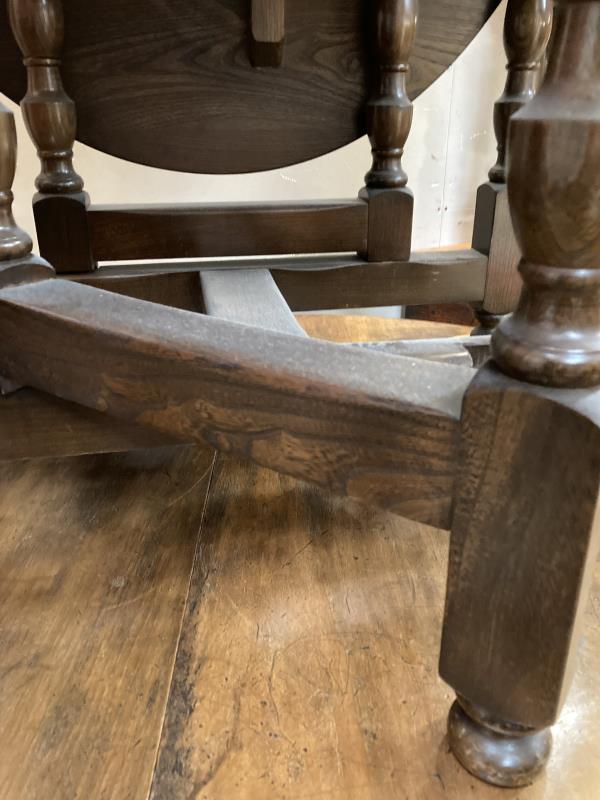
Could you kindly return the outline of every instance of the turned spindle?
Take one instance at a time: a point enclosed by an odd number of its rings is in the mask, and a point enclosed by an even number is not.
[[[411,126],[413,109],[406,88],[409,58],[415,37],[418,12],[418,0],[378,0],[374,3],[373,34],[372,38],[376,75],[374,90],[366,106],[367,129],[372,149],[372,166],[365,178],[365,186],[359,195],[369,202],[368,257],[370,261],[407,259],[410,254],[413,202],[412,192],[407,188],[407,175],[402,166],[401,159]]]
[[[16,166],[17,140],[15,123],[13,113],[0,102],[0,287],[49,278],[54,272],[46,262],[32,254],[32,241],[28,234],[17,225],[12,212],[13,195],[12,188]],[[5,395],[17,390],[19,386],[0,375],[0,394]]]
[[[525,380],[546,385],[576,387],[600,384],[600,2],[557,2],[556,26],[543,85],[533,100],[512,118],[509,136],[508,191],[513,224],[522,255],[520,270],[524,286],[516,312],[502,321],[493,338],[493,354],[504,371]]]
[[[76,117],[75,106],[64,90],[60,72],[60,58],[64,34],[64,22],[61,0],[9,0],[9,12],[12,29],[24,58],[24,63],[27,69],[28,89],[21,105],[28,130],[37,148],[42,170],[36,180],[36,187],[40,193],[78,193],[83,189],[83,180],[73,169],[73,145],[76,133]]]
[[[481,328],[490,329],[494,317],[498,321],[501,316],[514,310],[519,299],[522,283],[518,270],[520,251],[514,236],[505,188],[506,172],[506,139],[510,117],[532,99],[537,89],[552,25],[552,0],[509,0],[504,23],[504,45],[507,56],[507,77],[504,92],[494,106],[494,125],[497,141],[498,159],[489,173],[489,182],[478,187],[472,247],[488,256],[488,270],[483,301],[474,308]]]
[[[532,99],[537,89],[542,69],[542,63],[552,26],[552,0],[508,0],[504,26],[504,46],[508,60],[506,84],[503,93],[494,106],[494,127],[497,143],[497,161],[489,173],[490,182],[506,183],[506,141],[509,121],[512,115]]]
[[[12,187],[15,174],[17,145],[16,130],[13,113],[0,102],[0,262],[19,259],[30,254],[32,247],[32,242],[29,236],[16,224],[12,211],[13,196]]]
[[[61,0],[8,0],[9,16],[13,33],[21,50],[27,71],[28,85],[27,92],[21,104],[27,129],[37,149],[41,165],[41,171],[35,182],[38,193],[34,199],[34,212],[41,253],[56,265],[58,271],[79,271],[93,268],[87,226],[86,209],[89,199],[83,188],[83,181],[73,168],[73,146],[76,134],[76,112],[74,103],[64,90],[60,70],[60,60],[64,35],[64,20]]]

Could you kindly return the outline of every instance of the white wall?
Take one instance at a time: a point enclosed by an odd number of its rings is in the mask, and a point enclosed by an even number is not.
[[[476,186],[486,179],[488,169],[494,162],[495,143],[492,126],[492,108],[504,82],[504,55],[501,39],[505,0],[487,25],[448,71],[415,101],[413,127],[407,144],[404,162],[415,197],[414,248],[427,248],[470,241]],[[285,200],[354,197],[370,164],[369,142],[364,138],[331,154],[301,165],[258,174],[219,176],[181,174],[131,164],[97,152],[79,143],[75,144],[75,167],[86,181],[86,188],[95,203]],[[20,224],[33,234],[34,228],[30,202],[39,163],[22,123],[20,113],[16,113],[19,142],[18,164],[15,185],[15,213]],[[14,104],[2,96],[2,101],[18,112]]]

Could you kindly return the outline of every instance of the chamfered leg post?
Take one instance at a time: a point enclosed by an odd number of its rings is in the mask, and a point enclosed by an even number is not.
[[[460,469],[456,485],[440,668],[440,675],[456,690],[458,698],[449,715],[449,744],[460,762],[479,778],[502,786],[520,786],[534,781],[550,754],[550,727],[559,715],[572,672],[579,625],[600,540],[599,498],[600,476],[600,153],[600,0],[557,0],[546,78],[537,96],[510,120],[508,151],[508,194],[516,236],[523,255],[520,268],[524,286],[516,311],[502,320],[492,337],[493,360],[479,372],[465,395],[461,420]]]
[[[42,169],[36,180],[37,193],[32,201],[39,245],[41,254],[56,266],[57,272],[78,272],[92,270],[95,266],[91,250],[87,216],[89,197],[83,189],[83,180],[73,168],[73,146],[76,134],[76,106],[64,90],[60,70],[64,33],[62,0],[8,0],[9,17],[13,33],[23,55],[28,81],[27,92],[21,104],[28,131],[37,149]]]
[[[518,301],[522,283],[518,271],[520,253],[511,222],[506,191],[506,144],[509,121],[512,115],[532,99],[538,87],[542,72],[542,64],[552,25],[552,0],[508,0],[504,25],[504,45],[507,57],[507,73],[504,91],[494,106],[494,127],[497,145],[497,160],[489,173],[489,181],[478,187],[473,234],[473,248],[488,256],[488,269],[483,300],[474,309],[480,326],[473,333],[490,333],[503,315],[514,310]]]
[[[406,260],[410,257],[413,213],[413,194],[407,185],[408,177],[400,163],[411,126],[413,109],[406,90],[406,78],[409,68],[408,63],[416,32],[419,0],[377,0],[373,3],[371,40],[376,79],[366,109],[367,129],[372,149],[372,166],[365,178],[365,185],[358,195],[369,204],[366,258],[370,261]]]

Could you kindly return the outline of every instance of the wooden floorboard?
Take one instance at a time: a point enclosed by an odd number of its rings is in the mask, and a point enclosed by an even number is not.
[[[186,446],[127,454],[1,465],[2,506],[0,512],[0,799],[5,800],[141,800],[147,796],[161,728],[193,558],[212,462],[212,452]]]
[[[599,562],[585,619],[574,684],[554,735],[556,748],[545,777],[532,788],[514,791],[488,788],[464,772],[447,751],[443,728],[452,693],[436,676],[449,539],[446,534],[386,513],[374,512],[288,478],[231,459],[218,462],[199,535],[212,454],[185,448],[0,465],[0,800],[358,800],[596,800],[600,795],[600,568]],[[301,319],[312,335],[341,340],[399,338],[407,326],[403,321],[331,317]],[[409,337],[435,335],[430,326],[410,324]]]
[[[444,720],[453,696],[437,675],[448,543],[433,529],[336,499],[316,489],[241,462],[220,460],[215,471],[198,551],[151,794],[152,800],[302,800],[319,797],[328,800],[542,800],[594,800],[600,788],[600,736],[597,731],[600,691],[600,570],[599,566],[573,692],[556,733],[556,752],[545,779],[528,790],[510,791],[487,787],[464,772],[447,750]]]

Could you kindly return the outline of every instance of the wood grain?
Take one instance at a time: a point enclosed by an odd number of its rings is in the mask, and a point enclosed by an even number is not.
[[[471,378],[471,369],[359,350],[239,325],[218,319],[144,303],[66,281],[54,280],[0,291],[0,368],[8,378],[185,440],[189,436],[261,464],[442,527],[449,523],[455,456],[455,439],[462,395]]]
[[[498,790],[474,780],[449,754],[443,732],[450,691],[435,675],[449,539],[394,515],[367,510],[298,482],[232,459],[220,463],[199,545],[153,789],[154,800],[184,800],[191,785],[204,782],[197,794],[215,800],[302,800],[311,795],[330,800],[591,800],[600,792],[600,739],[598,725],[600,690],[600,562],[596,564],[573,687],[554,733],[555,747],[545,780],[525,790]],[[75,632],[94,638],[95,653],[114,655],[114,642],[127,641],[126,665],[132,645],[144,649],[144,681],[151,670],[166,684],[174,655],[148,631],[132,637],[148,602],[162,621],[189,560],[200,493],[181,496],[182,481],[189,487],[202,473],[185,461],[150,482],[172,513],[166,526],[147,490],[148,462],[104,457],[3,466],[0,550],[3,565],[25,570],[36,593],[22,591],[10,607],[10,628],[40,638],[40,595],[44,620],[54,619],[64,641]],[[131,696],[141,674],[124,681],[120,669],[107,666],[99,703],[79,706],[68,688],[82,684],[71,650],[53,648],[54,661],[38,661],[12,672],[0,669],[0,773],[15,786],[28,785],[29,793],[12,793],[21,800],[36,800],[40,797],[145,800],[154,770],[146,745],[160,736],[160,715],[138,709],[145,700]],[[31,717],[51,716],[79,735],[63,758],[41,770],[38,751],[27,747]],[[396,338],[406,321],[329,316],[321,329],[336,340]],[[43,691],[37,706],[31,707],[24,692],[49,679],[48,666],[65,689],[59,697]],[[90,622],[98,610],[81,600],[102,595],[100,585],[109,587],[104,603],[114,605],[97,631]],[[4,686],[11,684],[10,701],[21,709],[6,748]],[[152,558],[158,541],[163,555],[161,572],[142,576],[135,566]],[[144,581],[156,588],[133,603],[117,602]],[[127,528],[108,525],[128,502]],[[110,586],[111,579],[135,573],[136,585]],[[106,751],[98,728],[109,729],[115,747]],[[129,711],[133,706],[143,740],[138,746]],[[61,569],[66,577],[55,592],[46,588]],[[6,640],[3,626],[1,661],[17,639]],[[73,792],[71,781],[87,780],[84,795]],[[0,592],[16,597],[17,588],[3,581]],[[24,669],[38,677],[24,684],[17,682]],[[74,587],[76,603],[66,603],[65,587]],[[74,574],[83,559],[86,571],[78,583]],[[18,655],[31,659],[31,638]],[[146,535],[155,544],[141,556]],[[94,675],[101,676],[102,660],[97,658]]]
[[[447,751],[444,713],[450,700],[446,686],[435,676],[449,543],[423,526],[339,500],[311,487],[237,461],[223,459],[219,462],[207,507],[153,783],[151,800],[181,800],[192,797],[220,800],[302,800],[308,796],[334,800],[558,800],[592,800],[600,784],[600,739],[597,724],[600,690],[600,564],[596,566],[592,604],[588,609],[574,692],[555,734],[556,747],[546,781],[526,790],[497,790],[471,778]]]
[[[269,268],[292,311],[326,310],[340,308],[355,308],[451,301],[479,301],[483,298],[488,257],[472,249],[450,252],[415,252],[409,262],[389,262],[370,264],[354,256],[319,256],[296,258],[188,262],[183,264],[131,264],[102,267],[92,275],[83,273],[72,277],[76,281],[141,299],[168,304],[178,308],[197,310],[199,300],[197,272],[201,269]]]
[[[417,686],[433,679],[444,567],[430,530],[409,523],[397,528],[393,517],[361,510],[351,503],[342,503],[312,488],[232,460],[220,460],[209,499],[165,721],[151,794],[152,800],[195,797],[226,798],[377,797],[402,798],[427,775],[432,797],[442,797],[441,788],[431,776],[439,759],[448,766],[448,756],[441,751],[442,733],[435,701],[423,705]],[[424,629],[414,612],[427,604],[435,612]],[[438,683],[436,694],[443,704],[444,690]],[[409,556],[397,572],[403,554]],[[405,551],[400,541],[411,541]]]
[[[20,102],[29,133],[37,149],[41,164],[41,171],[36,180],[36,187],[40,193],[55,194],[80,194],[83,189],[83,179],[75,172],[72,161],[77,125],[75,105],[64,89],[61,78],[60,63],[64,37],[64,21],[62,0],[7,0],[11,28],[22,54],[28,76],[28,90]]]
[[[17,226],[12,211],[12,203],[13,199],[12,188],[16,168],[17,148],[16,128],[13,113],[0,102],[0,263],[13,259],[19,259],[31,253],[32,241],[28,234]]]
[[[90,453],[118,452],[173,443],[163,434],[116,419],[107,415],[32,389],[24,389],[0,399],[0,461],[59,456],[69,456]],[[459,334],[465,332],[462,328],[400,320],[368,317],[310,316],[300,317],[300,323],[311,336],[332,340],[347,341],[354,336],[359,340],[425,336]],[[196,274],[188,273],[195,280]]]
[[[76,172],[73,165],[73,147],[77,126],[75,105],[64,89],[61,76],[60,62],[64,37],[64,24],[62,0],[9,0],[7,4],[11,28],[21,51],[28,77],[27,91],[21,102],[25,123],[40,159],[41,171],[35,182],[38,193],[34,198],[34,213],[40,252],[60,273],[94,269],[95,264],[91,251],[86,216],[89,197],[83,190],[83,179]]]
[[[7,800],[33,800],[39,797],[140,800],[146,798],[156,754],[195,547],[213,458],[210,450],[182,447],[120,455],[0,466],[3,496],[0,524],[0,751],[0,795]]]
[[[553,724],[559,714],[573,671],[580,621],[587,598],[590,575],[600,547],[600,459],[600,389],[558,391],[526,385],[502,375],[492,363],[479,372],[466,394],[461,422],[461,468],[453,518],[446,607],[440,665],[441,675],[467,700],[483,708],[493,720],[539,729]]]
[[[413,212],[413,194],[406,186],[408,178],[402,166],[402,156],[412,123],[413,109],[407,93],[407,81],[410,59],[417,29],[418,0],[376,0],[369,8],[370,47],[375,76],[366,107],[366,122],[372,155],[372,165],[365,177],[365,185],[359,195],[369,203],[368,243],[365,253],[367,259],[372,262],[388,260],[405,260],[410,256]]]
[[[363,0],[306,0],[286,4],[286,56],[280,69],[254,70],[249,63],[249,0],[174,0],[153,3],[150,14],[146,0],[104,0],[100,4],[63,0],[66,33],[62,72],[67,90],[78,106],[78,136],[85,144],[128,160],[181,171],[202,172],[244,172],[278,167],[312,158],[342,146],[365,132],[364,108],[367,92],[369,61],[365,32],[367,7]],[[463,50],[498,4],[495,0],[422,0],[419,30],[413,54],[409,92],[413,98],[433,82]],[[0,90],[18,102],[26,92],[21,58],[10,34],[4,3],[0,7]]]
[[[554,31],[548,54],[548,67],[543,85],[533,99],[512,117],[509,132],[508,194],[516,237],[523,256],[520,271],[525,285],[516,311],[500,323],[491,342],[494,356],[504,371],[528,381],[559,387],[592,386],[600,385],[600,207],[597,201],[596,175],[600,164],[600,2],[579,3],[562,0],[555,4]]]
[[[135,425],[33,389],[22,389],[6,397],[0,397],[0,461],[80,455],[88,453],[100,453],[119,452],[179,443],[165,435],[141,426]]]
[[[252,203],[240,205],[224,204],[153,206],[91,206],[88,217],[93,253],[98,261],[141,259],[181,258],[356,251],[365,246],[367,233],[367,208],[363,202],[350,200],[294,203]]]
[[[478,187],[472,248],[488,256],[488,265],[484,295],[480,308],[487,314],[500,315],[512,312],[517,306],[523,283],[518,268],[521,258],[521,252],[515,236],[511,219],[506,188],[503,184],[486,183]]]
[[[415,339],[467,335],[471,329],[467,326],[430,322],[426,321],[390,318],[374,316],[354,315],[297,314],[297,319],[309,336],[337,342],[354,342],[377,341],[397,339]]]

